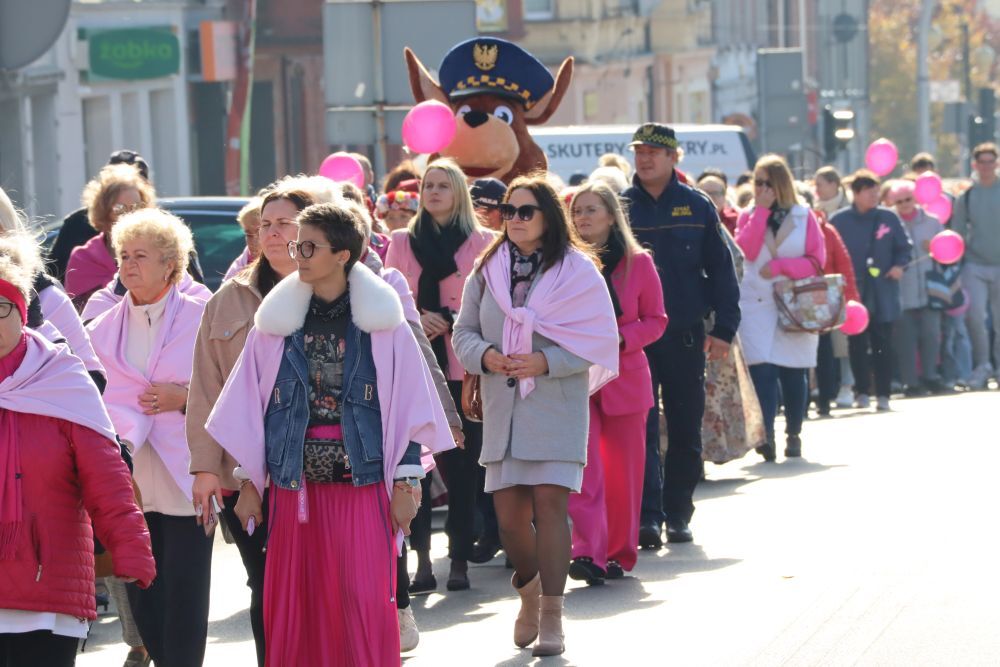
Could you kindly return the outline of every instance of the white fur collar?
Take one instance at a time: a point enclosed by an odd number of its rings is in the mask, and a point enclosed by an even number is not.
[[[395,328],[405,320],[400,299],[395,289],[359,261],[355,263],[349,274],[349,286],[352,320],[357,327],[367,333]],[[255,315],[254,321],[257,328],[264,333],[285,337],[290,335],[303,326],[313,292],[311,286],[301,281],[296,271],[280,281],[263,300]]]

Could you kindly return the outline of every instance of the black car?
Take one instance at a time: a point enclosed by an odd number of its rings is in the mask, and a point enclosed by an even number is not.
[[[179,197],[157,199],[157,206],[174,214],[186,222],[192,231],[200,264],[206,285],[214,292],[219,288],[226,272],[234,259],[243,252],[246,244],[242,229],[236,220],[237,214],[249,200],[241,197]]]

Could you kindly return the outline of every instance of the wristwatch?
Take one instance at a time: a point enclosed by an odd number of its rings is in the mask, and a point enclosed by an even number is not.
[[[394,483],[403,483],[415,490],[421,488],[421,482],[420,478],[412,477],[406,477],[408,478],[396,479]]]

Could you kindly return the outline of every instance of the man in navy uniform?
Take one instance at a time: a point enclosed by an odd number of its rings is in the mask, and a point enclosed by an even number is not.
[[[705,400],[704,379],[706,356],[710,359],[725,358],[740,321],[739,288],[731,253],[725,243],[715,206],[708,197],[686,183],[675,167],[682,156],[674,130],[666,125],[647,123],[637,129],[630,147],[634,150],[636,170],[632,186],[621,194],[628,202],[631,224],[639,241],[651,251],[660,274],[669,324],[662,338],[646,348],[655,389],[661,390],[668,433],[668,446],[661,479],[659,473],[659,423],[657,406],[651,411],[647,431],[647,461],[639,544],[645,548],[657,548],[662,545],[660,533],[665,518],[669,542],[690,542],[693,538],[688,524],[694,512],[693,493],[702,472],[702,450],[701,431]],[[706,336],[705,317],[715,312],[715,326]]]

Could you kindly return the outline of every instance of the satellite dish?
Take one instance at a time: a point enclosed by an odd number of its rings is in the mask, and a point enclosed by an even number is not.
[[[71,0],[0,0],[0,70],[21,68],[31,63],[44,54],[55,42],[64,28],[69,15]]]

